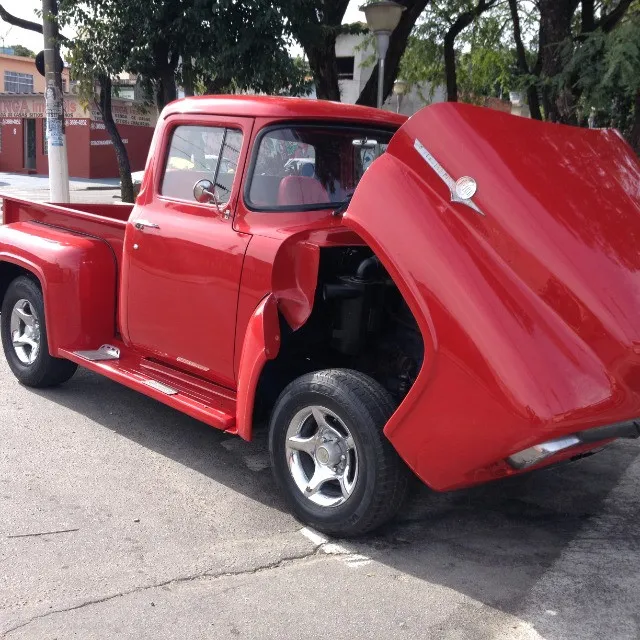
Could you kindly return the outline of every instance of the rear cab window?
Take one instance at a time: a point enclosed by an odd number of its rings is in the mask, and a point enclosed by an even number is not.
[[[182,125],[176,127],[172,133],[160,189],[160,195],[170,198],[195,202],[193,189],[197,182],[204,179],[209,180],[215,184],[215,193],[219,204],[227,203],[230,197],[233,182],[238,169],[238,164],[242,143],[242,134],[240,130],[230,128],[199,125]]]
[[[245,188],[245,202],[249,209],[257,211],[300,211],[333,208],[349,200],[362,176],[374,160],[385,151],[394,132],[355,125],[336,125],[289,124],[269,127],[258,135],[251,167]]]

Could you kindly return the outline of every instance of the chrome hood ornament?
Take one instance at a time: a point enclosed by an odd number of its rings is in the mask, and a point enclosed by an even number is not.
[[[423,158],[449,188],[452,202],[458,202],[469,207],[481,215],[485,215],[473,201],[472,198],[475,194],[477,190],[477,183],[472,177],[466,176],[461,177],[457,181],[453,179],[431,153],[425,147],[417,138],[414,143],[414,147]]]

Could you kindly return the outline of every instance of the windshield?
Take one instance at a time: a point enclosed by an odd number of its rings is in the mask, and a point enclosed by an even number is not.
[[[374,160],[384,152],[392,136],[392,131],[355,126],[297,125],[269,129],[261,136],[245,198],[250,208],[263,211],[299,211],[338,207],[352,195],[361,177]]]

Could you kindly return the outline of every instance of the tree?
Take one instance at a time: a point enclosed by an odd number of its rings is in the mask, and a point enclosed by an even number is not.
[[[350,0],[278,0],[276,4],[292,35],[302,47],[307,57],[318,99],[341,101],[336,53],[335,49],[338,36],[342,34],[367,34],[366,25],[359,23],[343,25],[344,16]],[[384,92],[385,98],[390,94],[398,72],[400,60],[405,50],[412,27],[430,0],[397,0],[406,7],[399,24],[392,34],[386,59],[384,83]],[[377,65],[360,94],[357,104],[376,106],[378,74]]]
[[[442,85],[446,85],[448,101],[459,100],[459,89],[462,84],[462,99],[469,101],[480,101],[484,97],[498,95],[511,88],[515,61],[513,48],[506,35],[509,18],[502,7],[496,9],[496,0],[434,0],[428,7],[413,33],[401,64],[401,77],[413,84],[429,83],[432,89]]]
[[[311,72],[314,80],[317,98],[329,100],[340,101],[340,94],[337,63],[335,51],[336,40],[339,34],[351,32],[365,32],[362,27],[351,28],[341,25],[350,0],[281,0],[278,4],[281,14],[287,20],[291,32],[302,47],[308,59]]]
[[[469,2],[465,0],[462,4],[461,10],[444,35],[444,60],[447,94],[447,101],[458,101],[457,75],[456,68],[455,45],[456,38],[483,13],[495,5],[496,0],[478,0],[475,2]]]
[[[31,50],[24,46],[19,44],[14,45],[10,45],[10,48],[13,49],[14,55],[24,57],[35,58],[36,54]]]
[[[114,121],[111,109],[111,82],[109,76],[102,74],[96,79],[100,88],[100,99],[97,105],[105,122],[105,126],[111,138],[117,156],[121,183],[121,197],[124,202],[133,202],[134,198],[128,154]],[[42,34],[43,28],[41,24],[13,16],[0,5],[0,18],[10,24]],[[62,41],[68,46],[74,46],[73,42],[62,36]],[[91,89],[93,95],[93,83]],[[105,94],[108,93],[108,100]]]
[[[517,0],[508,0],[510,13],[513,27],[514,41],[516,50],[518,74],[519,74],[521,86],[526,92],[531,117],[538,120],[542,120],[542,114],[538,92],[537,79],[540,74],[539,64],[532,70],[528,57],[528,53],[524,44],[520,11]]]
[[[383,99],[387,98],[391,93],[395,81],[398,76],[401,61],[407,47],[411,33],[417,21],[428,4],[430,0],[404,0],[400,2],[406,7],[402,14],[398,25],[391,35],[388,52],[385,61],[385,68],[383,82]],[[377,64],[357,100],[358,105],[376,106],[378,79],[378,67]]]
[[[616,127],[627,139],[635,150],[640,154],[640,2],[636,2],[618,24],[608,32],[601,28],[597,28],[589,32],[578,44],[569,63],[564,71],[564,83],[575,79],[575,89],[579,97],[578,109],[585,115],[589,115],[595,118],[595,125]]]
[[[106,57],[112,48],[116,49],[120,69],[140,75],[154,92],[156,107],[160,110],[177,96],[176,79],[181,78],[193,90],[199,79],[206,86],[237,89],[252,89],[271,93],[285,90],[298,80],[298,69],[287,53],[287,34],[282,16],[269,0],[164,0],[129,0],[125,3],[114,0],[87,0],[81,4],[73,0],[62,0],[67,20],[81,26],[95,38],[94,51],[100,49],[102,57]]]
[[[539,12],[538,52],[536,62],[531,71],[538,80],[545,119],[555,122],[576,123],[576,109],[580,97],[576,93],[576,78],[568,79],[564,71],[570,63],[577,43],[581,42],[592,32],[601,30],[605,33],[611,32],[625,15],[632,3],[632,0],[586,0],[538,0],[536,5]]]

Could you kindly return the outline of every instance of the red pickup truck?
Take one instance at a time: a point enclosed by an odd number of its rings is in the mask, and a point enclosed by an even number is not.
[[[410,119],[380,110],[317,101],[244,96],[191,98],[170,104],[160,116],[136,206],[38,204],[6,197],[0,239],[1,336],[8,364],[22,384],[39,388],[67,381],[80,364],[218,428],[250,440],[254,429],[268,422],[273,473],[297,518],[323,531],[346,536],[367,532],[389,519],[402,503],[412,471],[435,491],[464,487],[585,455],[616,438],[638,438],[640,411],[640,172],[637,158],[614,131],[595,131],[545,124],[467,105],[447,104],[429,106]]]

